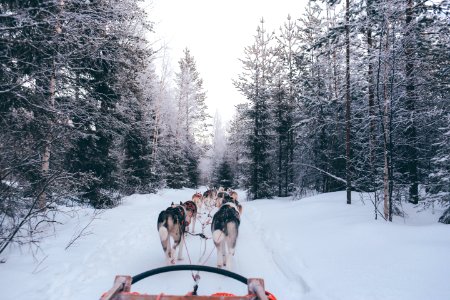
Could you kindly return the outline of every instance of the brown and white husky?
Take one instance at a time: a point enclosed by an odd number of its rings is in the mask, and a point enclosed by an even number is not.
[[[200,192],[196,192],[192,197],[192,199],[191,199],[196,205],[199,210],[201,209],[203,200],[202,198],[202,194]]]
[[[196,210],[195,203],[191,201],[186,201],[185,203],[181,203],[178,205],[173,204],[165,210],[160,212],[157,223],[157,227],[159,234],[162,247],[165,254],[166,264],[175,264],[175,253],[178,247],[178,260],[182,260],[183,256],[184,236],[187,229],[188,231],[191,221],[195,226]],[[171,246],[171,238],[173,241],[174,246]]]
[[[239,208],[229,196],[225,199],[225,197],[221,206],[218,211],[214,215],[211,227],[212,235],[215,246],[217,250],[217,267],[221,268],[224,266],[231,271],[232,263],[232,257],[234,256],[240,222],[240,215]]]
[[[217,191],[214,189],[210,189],[206,191],[203,194],[202,200],[205,205],[209,208],[215,206],[215,200],[217,197]]]
[[[240,215],[242,215],[242,206],[239,202],[238,200],[238,196],[237,192],[231,190],[229,191],[222,191],[217,193],[217,197],[215,201],[215,206],[220,208],[224,203],[233,202],[236,206],[238,210]]]

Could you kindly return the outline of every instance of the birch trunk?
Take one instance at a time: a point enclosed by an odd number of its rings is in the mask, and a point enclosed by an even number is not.
[[[48,125],[46,138],[42,152],[41,167],[41,172],[44,183],[46,178],[47,178],[50,168],[51,149],[52,143],[52,132],[53,126],[52,121],[48,121]],[[49,83],[49,92],[48,97],[50,108],[51,113],[54,113],[55,103],[56,79],[56,70],[55,59],[53,59],[51,67],[51,77]],[[61,34],[62,30],[60,22],[61,13],[63,9],[64,5],[64,0],[59,0],[58,5],[58,14],[55,26],[55,31],[56,35]],[[38,205],[39,209],[44,210],[47,204],[47,194],[45,190],[39,195]]]

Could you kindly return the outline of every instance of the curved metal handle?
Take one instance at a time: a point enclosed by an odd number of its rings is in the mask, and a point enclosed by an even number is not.
[[[146,278],[157,274],[175,271],[183,271],[187,270],[196,271],[202,271],[219,274],[228,277],[232,278],[245,284],[246,286],[248,283],[248,279],[236,273],[226,270],[208,266],[198,265],[176,265],[172,266],[167,266],[154,269],[147,271],[132,277],[131,285],[141,280]]]

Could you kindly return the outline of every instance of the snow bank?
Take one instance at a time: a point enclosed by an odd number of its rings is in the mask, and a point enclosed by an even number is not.
[[[345,204],[345,191],[314,196],[296,201],[285,199],[261,200],[243,203],[244,208],[234,263],[234,271],[246,277],[260,277],[265,280],[266,288],[282,299],[384,299],[447,299],[450,294],[450,262],[447,257],[450,252],[450,227],[437,222],[439,211],[434,215],[429,211],[417,213],[417,209],[409,205],[403,206],[408,218],[395,218],[393,223],[373,219],[373,208],[366,199],[364,206],[357,193],[353,194],[353,205]],[[110,288],[116,274],[133,275],[164,265],[164,255],[159,241],[156,223],[159,212],[171,203],[189,200],[195,190],[186,189],[182,190],[164,190],[155,195],[135,195],[125,198],[121,206],[104,212],[92,221],[93,209],[80,209],[74,218],[63,217],[64,226],[60,226],[41,245],[41,249],[33,255],[26,249],[11,248],[3,257],[8,261],[0,266],[0,281],[1,299],[84,299],[98,299],[102,293]],[[192,289],[193,283],[190,272],[177,272],[148,278],[133,286],[133,290],[148,293],[184,294]],[[198,237],[188,236],[186,242],[188,250],[182,263],[198,263],[203,252],[201,263],[215,267],[216,259],[215,250],[210,240],[206,244]],[[237,294],[245,294],[247,288],[240,283],[218,275],[202,273],[198,293],[208,294],[218,291],[228,291]],[[66,250],[64,249],[84,227],[91,222],[83,237],[78,239]],[[204,232],[210,236],[209,225]],[[196,226],[198,232],[202,226]]]

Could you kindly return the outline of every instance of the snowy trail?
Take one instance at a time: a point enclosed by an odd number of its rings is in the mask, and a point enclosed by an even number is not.
[[[449,292],[450,264],[447,259],[450,248],[448,226],[436,223],[437,216],[428,214],[417,214],[413,207],[407,208],[412,220],[400,220],[392,224],[372,220],[372,208],[356,201],[351,207],[345,204],[345,192],[335,192],[295,201],[281,198],[248,202],[242,201],[243,211],[233,266],[233,271],[245,277],[264,278],[266,289],[282,300],[347,300],[448,299]],[[80,209],[74,217],[60,216],[63,226],[57,226],[52,235],[41,243],[41,250],[32,255],[25,249],[11,248],[6,256],[7,262],[0,265],[0,299],[9,300],[31,299],[36,300],[74,300],[99,299],[100,295],[111,287],[116,275],[135,275],[164,265],[164,256],[156,227],[157,217],[160,211],[167,208],[172,201],[176,202],[189,200],[195,191],[190,189],[178,190],[164,190],[157,194],[147,195],[134,195],[125,198],[122,205],[103,212],[87,230],[89,234],[79,239],[68,249],[64,249],[77,231],[91,221],[92,209]],[[154,294],[184,294],[192,290],[194,282],[189,271],[162,274],[145,279],[132,286],[132,291]],[[247,294],[246,285],[224,276],[202,272],[198,293],[204,295],[225,291],[240,295]],[[184,250],[184,260],[176,263],[183,264],[198,263],[201,253],[206,252],[201,262],[209,266],[216,266],[216,251],[211,240],[204,244],[200,237],[187,235],[186,242],[188,253]],[[205,234],[211,237],[210,226],[205,227]],[[197,222],[196,231],[201,232],[201,224]],[[246,196],[239,193],[240,200]]]
[[[47,271],[54,279],[40,290],[43,299],[95,299],[112,286],[115,275],[136,275],[147,270],[164,266],[164,257],[156,227],[156,222],[159,212],[167,207],[173,201],[186,201],[192,196],[193,190],[167,191],[158,195],[136,195],[131,199],[126,199],[120,209],[107,210],[96,223],[92,235],[82,239],[65,253],[66,261],[58,263],[49,258]],[[234,263],[233,271],[247,277],[256,277],[265,279],[266,288],[281,299],[306,299],[302,296],[309,290],[303,278],[286,268],[291,264],[271,247],[268,241],[273,238],[277,239],[276,244],[282,244],[281,237],[270,232],[264,232],[259,211],[251,206],[251,203],[243,202],[244,212],[242,219]],[[144,293],[184,294],[192,290],[194,283],[189,272],[173,272],[175,273],[157,275],[133,285],[132,290]],[[206,246],[200,237],[187,235],[183,261],[177,261],[177,264],[202,263],[209,266],[216,266],[216,251],[211,240],[206,241]],[[216,292],[225,291],[240,295],[246,294],[246,286],[234,280],[218,275],[200,272],[199,293],[206,295]],[[196,232],[201,232],[202,224],[197,221]],[[211,236],[209,224],[205,229],[205,235]],[[198,260],[203,253],[202,262]]]
[[[156,229],[156,222],[159,212],[164,209],[173,201],[186,201],[192,196],[193,190],[186,190],[173,193],[169,191],[157,196],[142,195],[138,197],[134,196],[133,201],[126,200],[119,211],[107,211],[95,227],[96,232],[91,241],[80,241],[83,245],[91,243],[92,247],[83,246],[79,263],[84,267],[71,270],[71,262],[61,265],[55,275],[62,280],[54,280],[47,291],[47,299],[70,298],[70,295],[79,294],[79,299],[95,298],[111,286],[115,275],[120,274],[136,275],[147,270],[164,266],[164,256]],[[302,265],[289,247],[285,249],[279,245],[287,245],[280,234],[275,233],[276,228],[267,231],[259,209],[253,207],[251,202],[243,202],[244,208],[234,262],[233,271],[246,277],[256,277],[265,279],[266,288],[280,299],[306,299],[310,287],[302,276],[298,275]],[[194,283],[189,272],[177,272],[169,274],[161,274],[142,281],[133,286],[133,291],[148,293],[184,294],[192,289]],[[176,264],[203,263],[209,266],[216,266],[216,251],[211,240],[206,241],[206,246],[200,237],[187,235],[184,259]],[[200,272],[199,294],[207,294],[225,291],[241,295],[246,294],[246,286],[234,280],[218,275]],[[83,292],[83,287],[95,284],[98,291],[97,295],[89,294],[90,288]],[[196,232],[201,232],[202,224],[197,221]],[[209,224],[205,229],[205,235],[211,236]],[[204,253],[203,260],[199,262],[200,256]],[[78,281],[80,286],[72,284]],[[281,248],[285,252],[280,254]],[[64,280],[60,277],[64,274]]]
[[[241,228],[241,247],[238,255],[243,257],[242,270],[252,272],[264,278],[266,282],[266,289],[276,294],[280,299],[325,299],[318,291],[314,289],[311,279],[308,278],[308,271],[301,258],[296,248],[291,245],[288,240],[295,240],[297,237],[286,232],[280,232],[280,228],[277,224],[285,224],[286,220],[278,215],[270,215],[270,208],[264,216],[261,210],[251,203],[244,203],[245,211]]]
[[[299,265],[292,252],[286,257],[274,249],[283,244],[281,236],[272,231],[266,232],[258,209],[252,207],[251,203],[243,202],[244,210],[240,227],[238,242],[234,259],[233,271],[246,277],[256,277],[265,279],[266,289],[277,295],[279,299],[314,299],[304,297],[311,290],[304,278],[298,275]],[[151,287],[147,284],[138,283],[134,289],[143,292],[158,293],[162,291],[183,294],[192,289],[193,283],[190,272],[181,272],[170,275],[161,275],[162,278],[155,278],[149,279],[157,289]],[[176,263],[188,264],[191,262],[215,266],[217,257],[215,249],[211,240],[206,241],[206,251],[200,237],[187,235],[186,246],[189,251],[184,250],[184,260]],[[226,291],[238,294],[246,294],[246,287],[242,284],[218,275],[206,273],[201,273],[199,288],[199,294],[208,294],[219,291]],[[163,254],[158,241],[156,237],[157,244],[155,256],[157,257],[155,264],[150,265],[148,269],[163,266]],[[211,236],[209,224],[205,229],[205,235]],[[169,278],[173,277],[179,287],[175,288]],[[197,221],[196,232],[201,232],[201,224]],[[271,247],[269,241],[275,239],[275,247]],[[199,258],[204,253],[202,259],[199,263]],[[190,196],[189,191],[186,196]]]
[[[239,247],[236,255],[238,261],[237,266],[238,272],[248,272],[265,279],[266,289],[270,291],[282,299],[294,299],[306,293],[309,288],[304,284],[304,280],[299,276],[293,276],[289,271],[284,268],[290,264],[286,261],[293,257],[284,257],[273,248],[272,245],[285,245],[278,234],[275,234],[268,229],[267,223],[261,220],[260,212],[254,208],[244,204],[245,214],[243,214],[242,223],[240,228]],[[271,278],[278,278],[272,282]]]

